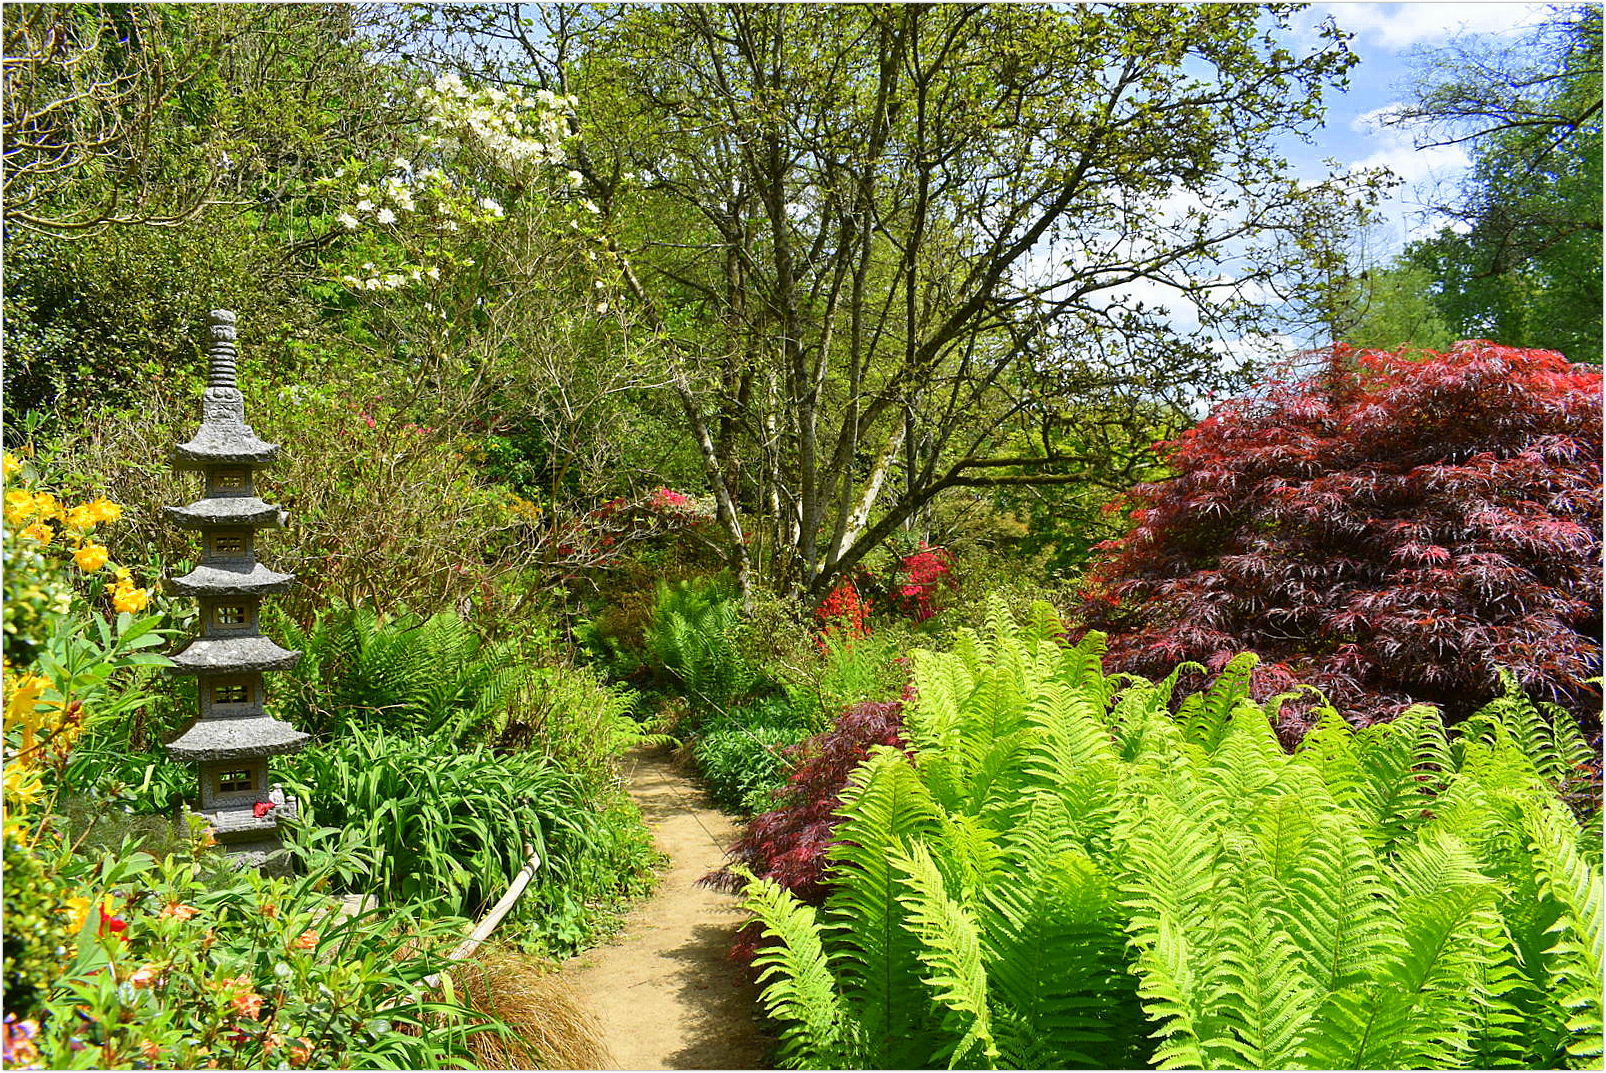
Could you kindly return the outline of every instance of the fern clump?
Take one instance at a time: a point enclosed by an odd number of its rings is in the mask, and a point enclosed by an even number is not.
[[[676,682],[693,710],[700,715],[721,712],[744,699],[760,682],[760,668],[748,655],[738,599],[725,583],[680,581],[674,585],[659,580],[652,621],[645,634],[653,662]]]
[[[769,880],[753,880],[748,898],[771,943],[761,959],[767,1009],[782,1023],[784,1061],[796,1067],[869,1068],[1538,1068],[1599,1065],[1602,882],[1598,855],[1556,787],[1581,756],[1565,714],[1550,710],[1543,731],[1513,693],[1482,711],[1452,740],[1435,710],[1418,705],[1391,722],[1356,730],[1322,701],[1313,730],[1291,755],[1272,729],[1287,694],[1260,705],[1247,692],[1254,657],[1239,657],[1206,692],[1172,702],[1177,673],[1159,682],[1102,672],[1100,634],[1066,648],[1046,608],[1022,629],[996,608],[983,631],[961,631],[951,652],[914,654],[916,697],[904,714],[909,753],[881,746],[857,769],[844,796],[823,906],[814,911]]]

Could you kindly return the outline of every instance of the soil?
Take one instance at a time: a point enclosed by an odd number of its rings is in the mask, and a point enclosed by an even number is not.
[[[637,748],[624,759],[630,793],[653,832],[658,849],[671,859],[653,896],[627,916],[623,930],[612,943],[592,949],[567,963],[561,971],[581,1002],[600,1021],[619,1070],[767,1069],[770,1043],[759,1027],[758,989],[747,980],[743,968],[728,957],[734,935],[743,920],[737,897],[696,885],[699,878],[723,864],[724,850],[738,835],[736,822],[712,806],[694,779],[666,748]]]

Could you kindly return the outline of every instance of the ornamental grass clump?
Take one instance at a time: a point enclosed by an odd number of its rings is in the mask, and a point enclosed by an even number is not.
[[[1556,782],[1590,755],[1575,723],[1545,720],[1519,693],[1487,707],[1452,734],[1434,709],[1414,705],[1391,721],[1356,730],[1317,693],[1314,725],[1294,752],[1284,751],[1273,728],[1287,694],[1259,704],[1248,693],[1252,657],[1233,660],[1208,691],[1171,711],[1180,668],[1158,681],[1104,673],[1102,634],[1067,648],[1046,606],[1022,629],[996,607],[984,631],[960,630],[950,653],[916,652],[902,748],[876,747],[847,781],[818,906],[766,878],[749,882],[746,899],[768,938],[759,956],[766,1010],[781,1024],[781,1060],[793,1068],[1600,1068],[1602,882],[1599,820],[1581,825],[1558,795]]]
[[[496,1027],[474,1034],[468,1041],[478,1069],[607,1069],[615,1064],[600,1025],[551,966],[505,945],[492,943],[479,947],[468,959],[453,966],[449,973],[455,989],[474,1010],[492,1016]]]

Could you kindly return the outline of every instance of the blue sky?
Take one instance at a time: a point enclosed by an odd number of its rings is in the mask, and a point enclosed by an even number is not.
[[[1445,45],[1458,34],[1489,34],[1520,37],[1522,31],[1546,20],[1552,10],[1549,4],[1487,3],[1317,3],[1294,17],[1295,31],[1310,41],[1312,28],[1329,16],[1343,29],[1355,35],[1350,45],[1361,61],[1351,72],[1351,86],[1345,94],[1329,94],[1327,123],[1312,145],[1295,144],[1288,147],[1290,159],[1302,177],[1318,178],[1326,172],[1321,160],[1330,157],[1350,166],[1387,166],[1406,180],[1382,207],[1386,220],[1373,234],[1374,254],[1395,253],[1409,237],[1433,232],[1441,222],[1423,216],[1422,193],[1435,182],[1451,185],[1464,174],[1468,161],[1463,147],[1415,148],[1412,131],[1380,128],[1368,117],[1409,97],[1412,78],[1424,66],[1413,54]]]

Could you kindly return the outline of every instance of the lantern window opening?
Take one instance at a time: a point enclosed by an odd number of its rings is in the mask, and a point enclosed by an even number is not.
[[[249,471],[242,467],[218,468],[214,473],[212,483],[215,489],[222,491],[242,491],[246,489],[249,479]]]
[[[251,703],[252,685],[247,681],[216,681],[212,687],[212,700],[214,705],[241,705]]]
[[[215,554],[226,555],[234,555],[243,554],[246,549],[246,538],[240,534],[215,534],[211,536],[212,549]]]
[[[255,784],[254,773],[248,769],[236,769],[218,773],[217,777],[218,793],[249,792],[256,790]]]
[[[213,626],[220,628],[243,628],[249,626],[250,622],[249,608],[245,605],[239,604],[223,604],[214,607],[212,613]]]

